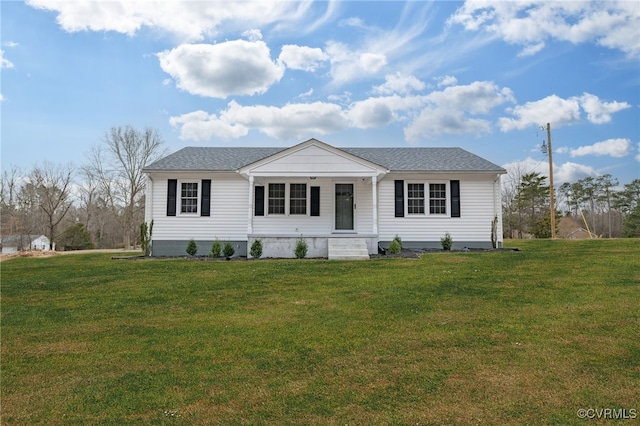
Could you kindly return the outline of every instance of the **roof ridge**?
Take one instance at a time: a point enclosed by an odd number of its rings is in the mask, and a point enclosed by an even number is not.
[[[483,158],[460,147],[340,147],[329,145],[337,149],[393,171],[402,172],[491,172],[502,173],[506,172],[503,168]],[[207,147],[189,146],[181,149],[145,167],[143,171],[147,172],[160,171],[236,171],[243,167],[292,148],[290,147]]]

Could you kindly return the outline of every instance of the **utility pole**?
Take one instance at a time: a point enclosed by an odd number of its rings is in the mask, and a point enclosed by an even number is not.
[[[555,237],[555,202],[554,191],[553,170],[552,151],[551,132],[551,128],[550,123],[547,123],[547,137],[548,145],[549,167],[549,173],[550,195],[550,215],[551,237],[553,240]]]

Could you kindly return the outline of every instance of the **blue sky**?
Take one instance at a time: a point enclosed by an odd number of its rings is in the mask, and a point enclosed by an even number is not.
[[[547,134],[539,128],[551,122],[555,183],[610,173],[624,184],[640,176],[640,2],[481,2],[366,1],[332,2],[72,1],[33,0],[25,2],[1,1],[1,104],[2,169],[13,165],[27,169],[44,162],[85,164],[87,153],[112,126],[152,127],[159,131],[171,152],[187,146],[291,146],[313,137],[336,146],[459,146],[510,169],[548,173],[547,156],[539,149]]]

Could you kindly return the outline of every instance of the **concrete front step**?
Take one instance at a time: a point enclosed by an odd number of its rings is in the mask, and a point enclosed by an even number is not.
[[[329,260],[369,260],[369,255],[367,245],[364,239],[360,238],[330,238],[328,241],[328,256]]]

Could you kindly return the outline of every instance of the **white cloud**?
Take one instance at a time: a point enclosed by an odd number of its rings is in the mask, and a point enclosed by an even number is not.
[[[340,25],[345,26],[359,28],[367,28],[367,26],[361,18],[357,17],[353,17],[345,19],[344,19],[340,21]]]
[[[201,111],[197,111],[170,119],[170,123],[176,127],[182,126],[180,139],[207,140],[215,136],[226,138],[236,138],[247,135],[249,130],[255,129],[274,138],[284,140],[305,137],[309,135],[320,135],[335,132],[348,127],[347,117],[338,105],[320,102],[305,104],[289,104],[280,108],[260,105],[256,106],[243,106],[232,100],[226,110],[220,112],[218,116]]]
[[[387,59],[384,54],[378,53],[365,52],[360,54],[358,58],[358,63],[361,69],[368,73],[375,74],[387,64]]]
[[[10,68],[14,68],[14,64],[10,61],[8,59],[4,58],[4,52],[1,48],[0,50],[0,69]]]
[[[260,30],[258,29],[251,29],[244,31],[242,34],[242,36],[253,42],[258,41],[263,39],[262,34]]]
[[[546,46],[544,42],[538,42],[540,43],[533,44],[526,46],[523,50],[519,52],[518,56],[523,57],[529,56],[533,56],[534,55],[540,51]]]
[[[399,97],[395,96],[386,98],[370,98],[363,101],[356,102],[351,105],[349,111],[349,117],[353,127],[365,129],[379,127],[386,125],[393,121],[397,118],[394,112],[394,101],[400,101]]]
[[[307,98],[312,96],[314,92],[314,91],[313,87],[306,92],[302,93],[299,96],[298,94],[298,98]]]
[[[623,102],[601,102],[597,96],[585,92],[580,98],[580,104],[587,114],[587,117],[589,121],[595,124],[603,124],[611,121],[611,114],[630,107],[629,103]]]
[[[599,173],[591,166],[569,162],[561,164],[554,163],[554,186],[558,186],[565,182],[574,182],[587,176],[597,176]],[[523,173],[539,173],[548,178],[549,174],[549,163],[545,161],[541,161],[528,157],[524,160],[520,160],[501,165],[511,174],[517,171]]]
[[[10,48],[14,48],[20,45],[19,44],[19,43],[12,41],[6,41],[2,43],[5,46]]]
[[[452,110],[465,111],[475,114],[486,114],[493,108],[506,102],[516,102],[511,90],[507,88],[500,88],[492,82],[486,81],[477,81],[467,85],[450,86],[440,91],[435,91],[427,95],[428,100],[442,108],[447,108]]]
[[[54,0],[28,0],[28,4],[35,8],[57,12],[57,22],[66,32],[89,31],[113,31],[133,36],[144,27],[168,33],[185,42],[201,41],[208,36],[216,35],[219,27],[224,26],[227,30],[232,29],[243,30],[247,28],[259,28],[264,25],[276,23],[280,26],[303,18],[311,5],[307,2],[255,1],[241,1],[207,2],[185,0],[181,1],[91,1],[73,2]]]
[[[420,140],[432,138],[441,134],[477,134],[490,133],[492,128],[490,122],[483,118],[473,118],[469,115],[486,115],[495,107],[504,103],[515,101],[512,92],[509,88],[500,88],[492,82],[482,81],[477,81],[467,85],[450,86],[440,91],[434,91],[424,97],[424,101],[427,106],[404,131],[405,137],[408,141],[414,143]]]
[[[530,126],[539,126],[549,122],[556,126],[566,125],[575,123],[580,120],[580,106],[577,98],[563,99],[554,94],[538,101],[529,102],[507,110],[518,118],[501,117],[498,121],[500,129],[504,132],[515,130],[521,130]]]
[[[205,140],[214,136],[233,138],[250,130],[257,130],[277,139],[289,139],[295,137],[304,137],[310,134],[325,134],[349,128],[367,129],[380,127],[395,123],[408,123],[404,130],[405,138],[412,143],[444,134],[476,134],[491,133],[492,125],[486,116],[497,106],[514,100],[511,89],[499,87],[492,82],[478,81],[468,85],[452,86],[424,95],[396,95],[373,97],[350,103],[351,93],[345,93],[344,97],[330,96],[333,102],[295,103],[277,107],[259,105],[251,106],[242,106],[235,101],[230,102],[227,109],[212,115],[199,111],[172,118],[170,123],[176,127],[183,126],[181,133],[183,139]],[[395,75],[387,79],[389,87],[421,87],[418,80]]]
[[[248,134],[249,129],[241,125],[235,124],[230,124],[220,119],[214,114],[209,114],[201,110],[170,118],[169,122],[172,126],[181,128],[180,134],[180,138],[184,140],[205,141],[209,140],[214,137],[219,137],[225,139],[235,139],[244,136]]]
[[[528,157],[524,160],[518,160],[504,164],[501,166],[506,169],[509,175],[517,176],[521,174],[535,173],[539,173],[545,176],[548,176],[548,162],[540,161],[530,157]]]
[[[561,2],[535,1],[518,2],[506,1],[497,2],[475,1],[467,1],[449,20],[449,24],[461,24],[468,31],[484,30],[501,38],[508,43],[523,46],[520,56],[535,54],[545,47],[545,40],[552,39],[576,44],[590,42],[612,49],[618,49],[633,57],[640,55],[640,38],[637,31],[640,26],[640,9],[634,1],[600,1],[578,2],[571,1]]]
[[[463,134],[472,133],[479,134],[491,132],[491,125],[489,121],[482,119],[469,118],[460,111],[441,109],[425,108],[410,126],[404,129],[405,138],[412,143],[416,143],[421,140],[430,138],[442,134]]]
[[[217,44],[183,44],[171,50],[161,52],[157,55],[160,61],[161,68],[175,79],[178,87],[192,94],[210,97],[225,98],[231,95],[251,95],[265,93],[272,84],[280,80],[285,68],[271,61],[269,47],[262,41],[253,42],[242,40],[236,40]]]
[[[323,65],[324,62],[328,60],[328,56],[319,48],[313,48],[304,46],[290,45],[284,45],[279,56],[279,61],[285,64],[288,68],[312,72],[316,70]]]
[[[438,81],[437,85],[440,86],[449,86],[457,84],[457,78],[453,76],[447,75],[448,76],[444,76],[436,78],[437,82]]]
[[[566,162],[559,165],[554,164],[554,186],[558,186],[565,182],[574,182],[588,176],[595,176],[599,175],[598,171],[592,167],[587,165],[570,162]]]
[[[358,51],[350,49],[346,44],[338,42],[332,41],[326,44],[325,52],[328,54],[331,65],[330,73],[333,79],[334,83],[341,84],[351,81],[355,79],[370,77],[376,74],[388,63],[385,55],[381,53],[375,53],[367,51]]]
[[[0,93],[0,102],[3,102],[5,100],[4,96]]]
[[[585,92],[582,96],[563,99],[556,95],[551,95],[540,100],[526,103],[506,110],[517,118],[501,117],[498,121],[500,127],[503,132],[514,130],[521,130],[530,126],[540,126],[548,122],[557,127],[574,124],[581,120],[581,107],[587,114],[587,119],[594,124],[601,124],[611,121],[611,114],[630,107],[627,102],[603,102],[596,96]]]
[[[404,75],[398,71],[396,74],[390,74],[385,77],[385,83],[372,89],[374,93],[383,95],[396,94],[407,94],[416,91],[422,91],[426,86],[424,83],[415,77],[410,75]]]
[[[579,156],[592,155],[601,156],[606,155],[617,158],[626,157],[631,151],[632,147],[630,139],[620,138],[616,139],[610,139],[596,143],[592,145],[579,147],[570,151],[570,155],[573,157]]]

